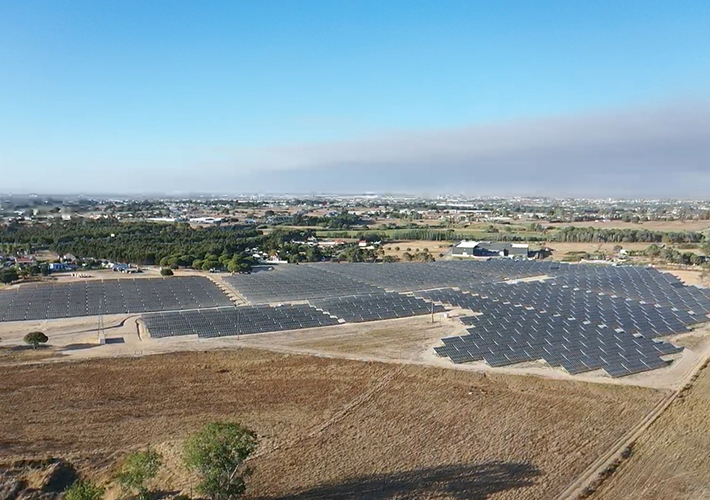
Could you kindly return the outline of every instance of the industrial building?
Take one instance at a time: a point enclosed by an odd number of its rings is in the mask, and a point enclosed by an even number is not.
[[[498,257],[521,258],[528,258],[530,253],[528,244],[500,242],[468,241],[464,240],[455,245],[450,252],[453,257],[470,258],[485,258]]]

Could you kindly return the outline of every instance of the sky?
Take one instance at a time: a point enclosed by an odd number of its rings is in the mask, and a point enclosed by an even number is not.
[[[377,192],[423,194],[518,195],[710,198],[710,2],[704,1],[447,1],[217,1],[21,1],[0,2],[0,192],[11,193],[343,193]]]

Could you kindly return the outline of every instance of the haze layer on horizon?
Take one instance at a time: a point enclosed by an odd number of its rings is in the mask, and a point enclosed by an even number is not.
[[[710,198],[710,30],[710,3],[697,1],[671,5],[665,2],[498,2],[486,5],[474,2],[275,2],[272,6],[224,1],[201,5],[190,2],[49,2],[32,0],[0,7],[0,188],[0,192],[91,193],[338,193],[387,192],[420,194],[523,195],[587,197]]]

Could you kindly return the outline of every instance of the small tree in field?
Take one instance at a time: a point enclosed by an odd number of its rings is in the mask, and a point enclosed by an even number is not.
[[[186,466],[201,478],[197,490],[215,500],[232,500],[241,496],[246,488],[245,480],[251,473],[251,469],[243,465],[244,461],[254,452],[257,446],[256,433],[236,423],[210,423],[206,425],[197,433],[189,438],[184,445],[184,458]]]
[[[158,473],[162,464],[162,456],[157,452],[149,448],[148,449],[131,453],[127,456],[121,469],[116,476],[117,481],[125,492],[133,492],[137,494],[139,499],[144,500],[148,498],[149,494],[148,484]]]
[[[105,489],[89,481],[77,481],[64,492],[64,500],[101,500],[103,497]]]
[[[30,345],[35,349],[41,344],[47,343],[49,339],[43,332],[35,331],[27,334],[24,338],[24,342]]]

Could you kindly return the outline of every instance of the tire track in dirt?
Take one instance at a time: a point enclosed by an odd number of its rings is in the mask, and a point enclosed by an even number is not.
[[[370,401],[386,387],[395,378],[402,373],[405,367],[402,366],[386,374],[383,378],[370,388],[353,399],[339,411],[306,434],[280,443],[276,443],[263,451],[259,451],[248,459],[251,460],[265,456],[282,449],[291,447],[302,441],[321,435],[324,431],[342,421],[356,409],[364,405]]]
[[[698,377],[699,373],[710,363],[710,354],[706,353],[688,373],[685,378],[681,389],[672,390],[660,400],[656,406],[636,425],[612,445],[608,451],[602,455],[594,462],[567,488],[554,500],[577,500],[588,497],[599,488],[609,475],[613,474],[625,458],[625,454],[633,445],[658,419],[677,399],[680,395],[688,391]]]

